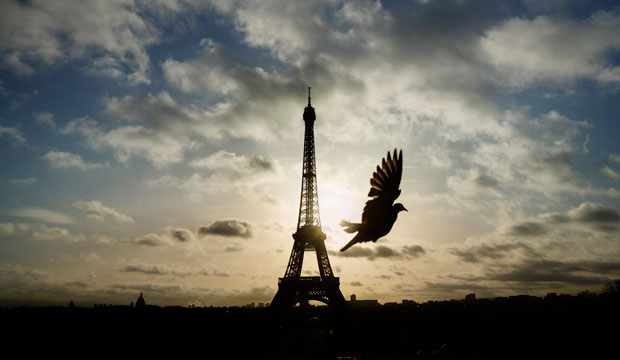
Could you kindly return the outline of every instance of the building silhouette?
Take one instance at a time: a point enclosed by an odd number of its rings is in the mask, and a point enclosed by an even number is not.
[[[136,301],[135,306],[136,309],[142,309],[146,307],[146,303],[144,297],[143,298],[143,294],[141,291],[140,295]]]
[[[355,294],[351,294],[348,303],[352,308],[359,308],[361,307],[366,308],[379,307],[380,305],[377,299],[372,299],[358,300]],[[396,303],[393,304],[396,305]]]
[[[308,87],[308,104],[304,109],[303,118],[305,125],[303,163],[301,196],[298,219],[297,230],[293,236],[294,244],[284,277],[278,279],[278,290],[270,305],[271,309],[281,311],[294,306],[296,304],[307,305],[310,300],[315,300],[325,303],[340,313],[347,312],[349,308],[339,288],[339,278],[334,276],[329,260],[324,241],[327,236],[322,232],[319,211],[314,135],[314,123],[316,119],[315,109],[311,106],[310,87]],[[304,254],[308,251],[316,254],[320,276],[301,276]]]

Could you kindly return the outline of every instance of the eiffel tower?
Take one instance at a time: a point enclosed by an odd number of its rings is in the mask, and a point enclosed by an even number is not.
[[[296,233],[292,235],[294,242],[290,258],[284,276],[278,280],[278,290],[270,306],[272,309],[283,310],[292,307],[298,303],[302,306],[307,305],[309,300],[316,300],[327,304],[338,312],[348,311],[348,306],[339,288],[339,278],[334,276],[324,242],[326,235],[322,232],[319,213],[314,137],[314,123],[316,119],[315,109],[311,106],[310,95],[310,87],[308,87],[308,105],[304,108],[303,118],[305,125],[302,182],[300,206]],[[316,253],[320,276],[301,276],[305,251],[312,251]]]

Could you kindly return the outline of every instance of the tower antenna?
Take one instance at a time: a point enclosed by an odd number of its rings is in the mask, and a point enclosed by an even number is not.
[[[310,91],[311,87],[308,87],[308,106],[312,105],[311,104],[311,100]]]

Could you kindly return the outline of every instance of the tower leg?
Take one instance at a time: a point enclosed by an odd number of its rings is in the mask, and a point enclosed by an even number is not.
[[[303,277],[279,278],[279,288],[270,305],[270,309],[277,312],[280,312],[291,308],[298,303],[302,306],[307,305],[310,299],[322,302],[330,306],[336,313],[349,314],[349,308],[347,303],[339,288],[339,279],[335,277],[327,277],[313,276],[311,277]]]

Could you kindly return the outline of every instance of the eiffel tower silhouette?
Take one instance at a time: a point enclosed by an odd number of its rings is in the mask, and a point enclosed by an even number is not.
[[[303,118],[305,125],[302,184],[300,206],[296,233],[292,235],[294,242],[290,258],[284,276],[278,280],[278,290],[269,308],[282,310],[292,307],[298,303],[302,306],[307,305],[309,300],[316,300],[327,304],[338,312],[348,312],[348,306],[339,288],[339,278],[334,276],[324,242],[326,235],[322,232],[320,220],[317,185],[314,134],[315,110],[311,105],[310,88],[308,86],[308,105],[304,108]],[[316,254],[320,276],[301,276],[305,251],[314,251]]]

